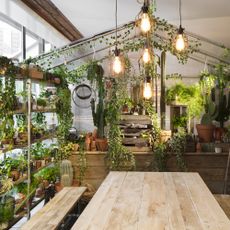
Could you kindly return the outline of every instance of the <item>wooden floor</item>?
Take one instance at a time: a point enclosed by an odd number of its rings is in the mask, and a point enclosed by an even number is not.
[[[187,229],[192,230],[230,230],[230,221],[213,196],[201,178],[198,173],[182,173],[136,172],[110,172],[94,196],[71,230],[112,230],[183,230]]]
[[[228,217],[230,220],[230,195],[221,195],[217,194],[219,195],[215,195],[215,197],[221,207],[224,211],[225,213]]]

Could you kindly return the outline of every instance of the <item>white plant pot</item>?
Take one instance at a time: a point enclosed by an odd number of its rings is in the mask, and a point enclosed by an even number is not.
[[[215,153],[221,153],[222,152],[222,148],[218,147],[215,147]]]

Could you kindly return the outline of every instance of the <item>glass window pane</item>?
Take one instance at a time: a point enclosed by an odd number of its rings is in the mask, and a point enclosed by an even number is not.
[[[6,56],[9,58],[16,58],[20,60],[21,60],[22,54],[22,48],[21,35],[21,31],[15,27],[1,20],[0,21],[0,55],[5,56]]]
[[[33,36],[29,33],[27,31],[26,36],[26,57],[27,59],[31,57],[35,57],[35,56],[39,55],[39,40]]]
[[[48,42],[46,40],[45,45],[45,52],[47,52],[51,51],[52,47],[52,45]]]

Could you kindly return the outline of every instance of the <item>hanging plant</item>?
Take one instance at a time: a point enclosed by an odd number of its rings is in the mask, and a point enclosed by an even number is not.
[[[121,101],[118,95],[119,95],[119,88],[118,83],[114,79],[113,84],[111,90],[112,90],[111,95],[111,97],[107,104],[107,122],[109,126],[109,132],[108,136],[109,142],[108,154],[107,159],[108,157],[109,168],[113,170],[131,170],[135,168],[135,160],[134,156],[126,147],[122,145],[122,134],[118,124],[120,120],[120,113],[122,105]]]

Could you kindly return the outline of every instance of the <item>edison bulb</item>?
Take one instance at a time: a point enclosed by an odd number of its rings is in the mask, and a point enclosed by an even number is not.
[[[141,24],[140,26],[143,33],[147,33],[150,29],[151,27],[149,15],[147,13],[143,13],[141,19]]]
[[[146,47],[143,54],[143,57],[142,58],[144,63],[148,63],[150,60],[150,54],[148,49]]]
[[[121,73],[122,69],[122,64],[119,56],[115,56],[115,58],[113,64],[113,69],[114,73],[118,74]]]
[[[144,86],[144,88],[143,95],[145,99],[150,99],[152,96],[152,92],[151,83],[147,82],[146,82]]]
[[[185,42],[183,36],[183,34],[178,34],[176,40],[176,49],[177,51],[181,51],[185,49]]]

